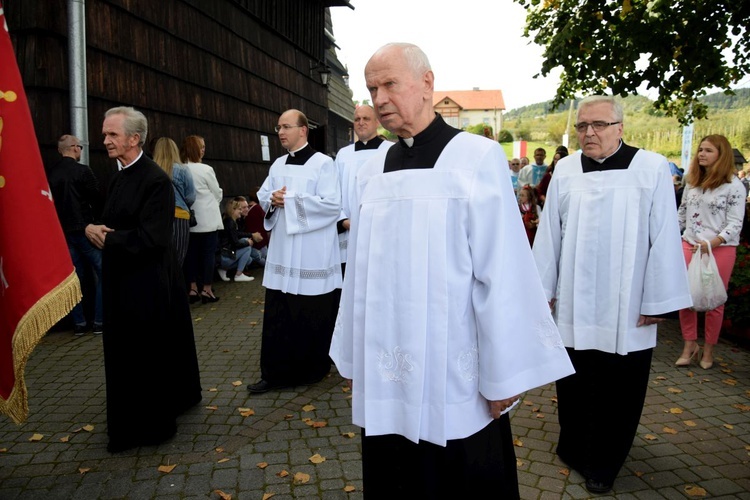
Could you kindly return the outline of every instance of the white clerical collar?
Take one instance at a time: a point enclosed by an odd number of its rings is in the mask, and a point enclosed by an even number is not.
[[[410,137],[408,138],[401,138],[404,143],[405,143],[407,147],[411,148],[413,146],[414,142],[414,137]]]
[[[118,170],[123,170],[129,167],[139,160],[143,154],[143,150],[141,150],[139,155],[135,158],[136,159],[127,165],[123,165],[121,161],[117,159]]]
[[[623,143],[621,139],[618,146],[618,147],[612,154],[600,159],[592,159],[595,161],[601,164],[605,161],[610,157],[617,153],[621,147]]]
[[[295,157],[296,152],[297,153],[306,147],[307,147],[308,143],[306,142],[303,146],[298,149],[293,151],[289,151],[289,155],[292,157]]]

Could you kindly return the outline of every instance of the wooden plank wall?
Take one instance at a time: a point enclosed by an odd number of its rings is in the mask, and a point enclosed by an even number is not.
[[[179,144],[186,135],[197,134],[206,138],[205,162],[214,168],[225,195],[247,194],[265,178],[270,162],[262,161],[260,140],[266,134],[271,147],[271,160],[284,153],[273,130],[279,114],[289,108],[301,109],[318,128],[312,141],[319,150],[326,150],[326,89],[310,73],[310,67],[323,57],[324,7],[316,0],[276,0],[272,2],[244,0],[87,0],[86,5],[87,69],[90,164],[105,186],[114,168],[101,143],[101,123],[104,112],[113,106],[130,105],[144,112],[149,120],[149,140],[169,136]],[[5,9],[45,163],[56,160],[56,139],[70,129],[67,40],[67,2],[63,0],[6,0]]]

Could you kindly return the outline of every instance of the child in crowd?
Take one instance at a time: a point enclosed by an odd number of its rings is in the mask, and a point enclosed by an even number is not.
[[[242,210],[239,202],[234,199],[230,199],[225,206],[225,212],[223,218],[224,228],[220,236],[220,246],[221,250],[220,265],[217,271],[222,280],[227,281],[241,281],[248,282],[254,280],[254,278],[243,274],[243,270],[251,258],[251,252],[253,243],[251,238],[240,238],[238,235],[238,228],[237,221],[240,217]],[[230,277],[226,275],[228,269],[236,269],[236,274]]]

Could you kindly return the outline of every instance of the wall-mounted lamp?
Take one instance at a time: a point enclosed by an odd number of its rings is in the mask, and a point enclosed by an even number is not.
[[[320,79],[321,83],[325,86],[327,86],[331,72],[330,68],[324,63],[311,63],[310,71],[312,77],[316,72]]]

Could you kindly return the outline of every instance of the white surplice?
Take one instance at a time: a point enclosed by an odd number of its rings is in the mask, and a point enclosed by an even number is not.
[[[341,285],[341,271],[336,223],[340,215],[341,203],[340,187],[336,168],[332,159],[321,153],[316,153],[303,165],[286,164],[287,154],[279,158],[270,167],[269,174],[257,194],[261,207],[269,214],[271,194],[285,186],[287,190],[284,200],[284,207],[274,209],[264,221],[265,230],[272,231],[267,255],[263,281],[264,287],[300,295],[318,295],[330,292]]]
[[[342,201],[342,208],[341,215],[339,220],[351,219],[350,195],[353,191],[357,171],[369,159],[378,154],[382,154],[394,144],[389,141],[383,140],[378,149],[364,149],[359,151],[355,151],[355,145],[351,144],[339,150],[335,161],[338,170],[341,183]],[[349,231],[345,231],[339,234],[339,244],[341,263],[347,262],[347,254]]]
[[[656,325],[636,327],[640,315],[659,315],[692,306],[680,239],[672,180],[667,161],[663,156],[639,149],[628,168],[583,173],[580,151],[559,161],[551,181],[536,236],[533,251],[547,298],[556,300],[555,311],[556,321],[565,345],[578,350],[592,349],[624,355],[630,352],[656,347]]]
[[[353,421],[370,435],[399,434],[414,442],[422,440],[444,446],[447,440],[464,438],[478,432],[491,421],[487,400],[506,399],[574,372],[553,321],[536,270],[507,172],[507,160],[499,144],[472,134],[460,133],[447,144],[434,167],[383,173],[385,154],[370,160],[358,171],[352,217],[348,262],[341,304],[330,353],[342,376],[353,379]]]

